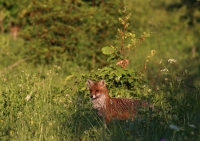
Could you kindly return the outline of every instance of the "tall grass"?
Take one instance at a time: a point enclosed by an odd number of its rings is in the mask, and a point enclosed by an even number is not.
[[[163,82],[161,82],[156,91],[151,90],[154,95],[155,111],[148,110],[142,114],[142,118],[137,118],[134,122],[128,121],[112,121],[106,128],[101,118],[97,116],[96,111],[93,110],[89,97],[89,93],[84,85],[85,77],[73,76],[70,80],[59,82],[62,75],[62,68],[53,65],[51,70],[47,69],[40,69],[32,71],[27,69],[22,70],[15,74],[1,73],[0,86],[0,107],[1,111],[0,116],[0,136],[1,140],[21,140],[19,141],[35,140],[97,140],[162,140],[200,140],[200,123],[199,125],[200,114],[199,110],[200,104],[199,88],[190,87],[188,91],[188,86],[185,82],[185,74],[180,76],[181,82],[176,80],[176,76],[172,76],[169,71],[163,71]]]
[[[169,31],[167,30],[162,34],[156,34],[151,41],[145,44],[148,47],[159,40],[158,47],[161,50],[158,56],[163,56],[162,61],[168,63],[153,67],[148,62],[147,71],[151,68],[157,70],[150,73],[157,72],[158,76],[152,84],[152,80],[146,84],[150,86],[138,85],[138,89],[141,89],[137,96],[143,97],[155,104],[155,109],[151,110],[141,111],[141,117],[137,117],[135,121],[121,121],[115,120],[110,123],[106,127],[101,118],[92,107],[88,91],[85,85],[86,79],[93,74],[97,76],[103,75],[98,71],[94,71],[89,73],[81,68],[74,65],[73,62],[63,62],[61,67],[55,65],[47,67],[36,67],[30,64],[22,63],[8,70],[7,66],[20,58],[12,53],[11,57],[8,55],[12,49],[8,50],[8,46],[7,42],[1,42],[4,47],[1,51],[0,58],[3,63],[0,68],[5,68],[0,73],[0,140],[39,141],[48,140],[46,141],[74,140],[89,141],[87,140],[118,141],[126,140],[129,141],[182,141],[186,140],[196,141],[200,141],[200,90],[199,86],[193,84],[188,71],[183,69],[176,69],[180,62],[170,64],[166,58],[177,55],[177,52],[173,52],[174,46],[170,47],[170,52],[167,44],[174,44],[173,39],[169,38],[172,34],[183,39],[177,39],[180,41],[185,38],[186,34],[179,35],[182,31],[175,34],[173,29]],[[111,96],[127,96],[131,97],[133,95],[119,89],[110,86]],[[130,68],[143,64],[145,50],[138,51],[139,54],[141,52],[140,58],[131,63]],[[22,40],[18,46],[24,45]],[[182,43],[178,48],[182,51]],[[153,49],[160,51],[155,48],[149,48],[149,51]],[[142,8],[138,5],[138,12]],[[131,57],[136,59],[135,54]],[[146,6],[148,4],[140,2]],[[166,32],[167,36],[162,36]],[[160,62],[158,58],[155,62]],[[108,78],[112,74],[107,74]],[[120,92],[115,94],[116,90]],[[66,76],[71,73],[72,71],[72,75]],[[5,53],[7,58],[5,60]],[[152,10],[150,14],[154,12]],[[185,46],[189,46],[187,43]],[[181,58],[183,56],[177,56]],[[161,12],[166,13],[166,11]]]

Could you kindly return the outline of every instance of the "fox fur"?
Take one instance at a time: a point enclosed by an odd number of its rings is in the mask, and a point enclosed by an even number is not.
[[[92,102],[93,108],[97,109],[98,113],[98,115],[103,117],[107,125],[112,119],[118,119],[123,120],[127,119],[134,120],[134,118],[137,112],[137,109],[141,107],[146,107],[150,105],[146,102],[141,100],[136,100],[125,98],[113,98],[109,96],[109,94],[108,89],[107,89],[105,80],[101,80],[97,82],[91,80],[87,80],[87,84],[89,88],[90,92],[90,96],[92,100]],[[153,106],[151,105],[149,106],[151,107]]]

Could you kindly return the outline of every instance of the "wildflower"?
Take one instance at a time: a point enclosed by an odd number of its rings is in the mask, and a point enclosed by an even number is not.
[[[154,56],[156,52],[155,50],[151,50],[151,55]]]
[[[179,82],[180,83],[182,79],[180,77],[176,77],[177,82]]]
[[[128,44],[127,47],[129,50],[131,48],[131,44]]]
[[[30,100],[31,96],[29,95],[27,95],[25,99],[28,101]]]
[[[126,67],[126,66],[129,62],[129,60],[127,59],[123,59],[125,60],[121,60],[116,63],[116,65],[118,65],[124,68]]]
[[[168,72],[168,69],[162,69],[161,72]]]
[[[174,130],[178,131],[179,129],[179,127],[175,125],[172,124],[171,123],[169,127]]]
[[[160,141],[165,141],[163,137]]]
[[[166,78],[163,80],[167,81],[170,79]]]
[[[175,63],[178,61],[174,59],[169,59],[168,61],[170,64]]]

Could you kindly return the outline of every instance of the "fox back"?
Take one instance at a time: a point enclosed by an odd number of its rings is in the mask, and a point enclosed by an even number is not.
[[[103,117],[107,124],[108,123],[109,123],[111,119],[118,119],[122,120],[125,119],[129,119],[134,120],[134,117],[137,111],[137,108],[144,107],[145,105],[145,107],[149,105],[148,103],[140,100],[134,100],[126,98],[111,98],[109,95],[109,94],[108,90],[106,86],[106,82],[103,80],[101,80],[97,82],[90,80],[87,81],[87,82],[90,92],[90,96],[92,100],[93,107],[98,110],[98,115]]]

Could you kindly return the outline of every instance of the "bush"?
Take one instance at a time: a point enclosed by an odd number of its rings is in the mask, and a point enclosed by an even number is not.
[[[99,66],[103,66],[106,64],[104,55],[100,53],[101,51],[101,47],[111,43],[115,36],[116,30],[111,29],[118,26],[116,18],[120,15],[119,9],[124,6],[121,1],[117,0],[113,2],[101,1],[96,1],[94,2],[78,0],[72,1],[63,1],[61,0],[57,1],[53,0],[49,1],[26,1],[18,1],[14,2],[10,1],[2,1],[0,5],[2,8],[1,12],[4,16],[1,23],[2,23],[1,28],[2,32],[10,32],[13,27],[18,27],[21,36],[25,39],[26,45],[25,44],[26,52],[25,56],[31,61],[36,64],[40,63],[45,64],[51,64],[54,60],[62,62],[64,57],[66,61],[72,61],[77,63],[79,65],[87,64],[86,67],[90,68],[94,68]],[[92,60],[89,63],[88,60]]]

